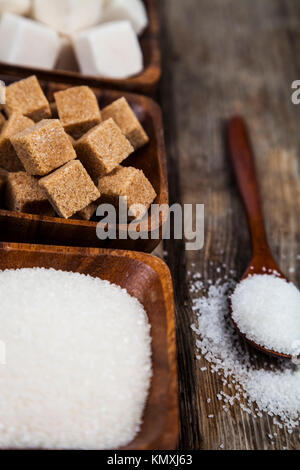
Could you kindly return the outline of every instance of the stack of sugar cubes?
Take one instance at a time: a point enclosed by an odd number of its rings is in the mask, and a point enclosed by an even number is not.
[[[142,0],[0,0],[0,11],[1,15],[0,28],[0,61],[11,64],[23,66],[50,69],[78,70],[78,65],[82,74],[101,76],[116,79],[124,79],[139,74],[143,69],[143,56],[138,37],[142,34],[148,23],[146,8]]]
[[[118,99],[101,110],[94,92],[89,87],[80,86],[63,89],[54,94],[55,101],[50,105],[36,77],[32,76],[11,84],[6,88],[6,103],[3,108],[7,118],[0,111],[0,192],[5,195],[3,207],[10,210],[47,216],[59,216],[66,219],[71,218],[90,220],[96,212],[98,204],[107,203],[118,205],[120,199],[133,209],[129,215],[134,218],[143,217],[156,196],[155,190],[142,171],[133,167],[125,167],[120,164],[136,150],[149,142],[148,136],[125,98]]]

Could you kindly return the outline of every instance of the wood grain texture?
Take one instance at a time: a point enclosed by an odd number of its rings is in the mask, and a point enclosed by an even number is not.
[[[145,4],[148,12],[149,24],[147,28],[140,38],[144,59],[144,70],[138,75],[125,79],[112,79],[101,77],[84,75],[78,71],[47,70],[11,65],[6,63],[0,62],[0,67],[4,73],[13,73],[20,76],[36,74],[41,79],[67,83],[75,85],[85,85],[97,87],[119,89],[138,92],[151,95],[155,93],[161,74],[161,56],[159,44],[159,22],[157,6],[159,0],[145,0]]]
[[[100,240],[96,233],[97,221],[82,221],[19,213],[0,209],[0,240],[10,242],[29,243],[89,247],[94,247],[152,252],[160,242],[162,235],[163,227],[167,220],[168,214],[165,206],[159,218],[148,216],[141,221],[139,230],[142,234],[136,241],[126,236],[128,225],[117,225],[116,239]],[[143,96],[126,92],[94,88],[101,109],[120,97],[125,96],[135,113],[138,117],[149,137],[149,143],[129,156],[123,163],[124,166],[132,166],[142,170],[153,186],[157,195],[154,203],[158,205],[168,205],[168,187],[166,165],[166,156],[161,111],[157,103],[150,98]],[[53,102],[53,95],[56,91],[67,88],[69,85],[50,82],[40,82],[49,100]],[[2,75],[0,65],[0,76],[7,84],[12,76]],[[13,74],[13,80],[17,78]]]
[[[114,283],[127,290],[129,294],[137,298],[143,305],[148,315],[151,326],[153,376],[144,414],[143,423],[140,431],[135,440],[124,450],[141,450],[168,449],[172,450],[176,448],[178,437],[178,406],[176,353],[173,298],[172,282],[168,268],[161,260],[150,255],[139,253],[111,250],[101,250],[89,248],[53,247],[47,246],[10,244],[0,243],[0,269],[11,269],[41,267],[50,268],[87,274]]]
[[[300,286],[300,262],[295,258],[300,252],[300,179],[299,166],[300,138],[300,108],[291,104],[291,82],[300,78],[300,6],[298,0],[253,0],[249,1],[231,0],[164,0],[160,5],[163,28],[162,34],[164,74],[160,94],[164,112],[166,139],[169,162],[170,202],[205,203],[205,248],[200,252],[185,252],[183,242],[167,242],[168,262],[173,275],[176,309],[181,424],[180,448],[185,449],[219,449],[221,444],[226,449],[300,449],[300,437],[299,428],[291,436],[284,430],[279,430],[268,416],[255,420],[235,405],[226,415],[215,395],[224,387],[220,377],[199,369],[207,365],[204,359],[196,360],[195,338],[189,328],[195,319],[191,307],[192,297],[189,293],[187,282],[187,271],[199,271],[206,280],[219,278],[215,268],[224,265],[222,272],[227,274],[234,268],[237,280],[243,275],[251,257],[251,248],[246,219],[229,162],[224,139],[224,121],[233,114],[242,114],[247,120],[255,154],[268,238],[273,254],[281,269],[291,280]],[[276,433],[273,444],[267,436]],[[214,419],[208,419],[208,414],[214,414]],[[262,363],[263,355],[257,360]],[[208,405],[207,398],[213,401]]]

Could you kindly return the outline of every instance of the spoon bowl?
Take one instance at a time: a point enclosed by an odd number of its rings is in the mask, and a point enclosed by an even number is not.
[[[258,275],[274,274],[280,278],[284,279],[289,282],[279,268],[274,259],[268,244],[263,218],[261,206],[253,153],[246,125],[244,119],[239,116],[234,116],[228,122],[227,131],[229,154],[239,190],[245,209],[251,237],[253,255],[249,265],[240,281],[241,282],[248,278],[249,276]],[[239,335],[255,348],[269,355],[279,358],[291,359],[293,356],[268,349],[248,338],[246,334],[241,332],[233,318],[232,309],[232,304],[230,299],[230,312],[233,323]]]

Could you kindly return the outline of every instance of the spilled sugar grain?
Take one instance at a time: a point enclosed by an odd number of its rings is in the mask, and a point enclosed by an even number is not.
[[[43,269],[23,269],[0,272],[0,339],[6,347],[6,362],[0,366],[0,448],[71,449],[113,449],[125,445],[134,439],[140,428],[151,377],[151,348],[150,327],[145,311],[140,303],[119,287],[102,280],[79,274]]]
[[[200,275],[196,274],[192,276],[191,289],[193,296],[193,307],[197,321],[191,326],[197,337],[196,344],[203,357],[211,364],[210,368],[211,372],[221,374],[223,383],[228,387],[229,392],[220,391],[217,395],[218,400],[224,403],[223,408],[224,412],[228,412],[230,406],[239,403],[244,412],[251,414],[254,418],[262,417],[264,412],[273,418],[273,423],[281,428],[286,427],[288,432],[292,433],[299,424],[300,410],[300,368],[288,361],[278,361],[276,366],[266,356],[264,368],[259,368],[254,364],[255,358],[254,353],[250,354],[242,341],[237,334],[229,317],[228,296],[234,291],[235,281],[221,279],[207,287],[199,281]]]

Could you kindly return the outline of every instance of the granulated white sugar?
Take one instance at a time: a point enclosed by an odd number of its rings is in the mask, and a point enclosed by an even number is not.
[[[290,434],[300,423],[300,369],[290,361],[286,360],[275,361],[270,359],[266,356],[264,367],[260,368],[255,364],[256,354],[254,350],[250,352],[238,335],[232,323],[229,313],[228,297],[232,292],[235,286],[233,281],[226,282],[219,280],[213,285],[209,286],[207,291],[201,290],[193,294],[193,307],[196,317],[196,323],[191,326],[196,334],[196,344],[204,359],[209,363],[211,373],[221,373],[223,383],[226,388],[226,394],[222,389],[217,395],[218,400],[224,403],[223,409],[226,413],[229,407],[238,402],[242,409],[256,418],[262,417],[264,412],[271,416],[275,425],[281,428],[285,426]],[[226,387],[230,383],[232,388]]]
[[[240,331],[245,334],[247,338],[268,349],[291,355],[300,354],[300,349],[296,352],[296,345],[300,340],[300,292],[293,284],[288,282],[284,279],[271,275],[254,275],[247,278],[238,284],[231,298],[232,308],[232,316]]]
[[[0,448],[71,449],[109,449],[121,447],[132,441],[140,429],[151,378],[151,347],[150,328],[146,314],[141,304],[124,290],[106,281],[78,274],[44,269],[22,269],[17,271],[9,270],[0,272],[0,339],[5,348],[5,363],[0,364]]]

